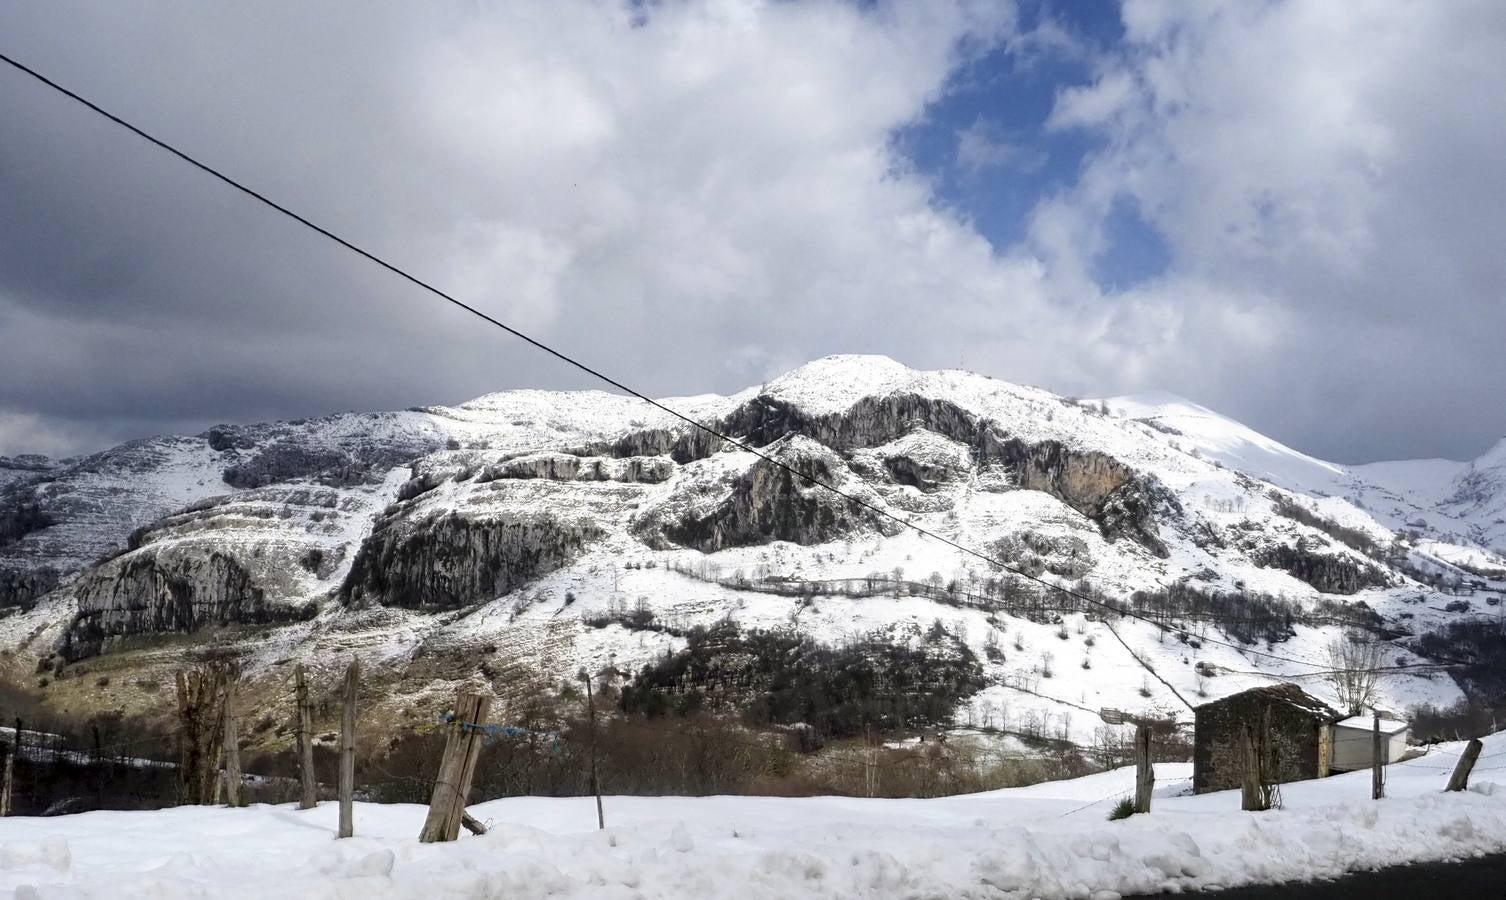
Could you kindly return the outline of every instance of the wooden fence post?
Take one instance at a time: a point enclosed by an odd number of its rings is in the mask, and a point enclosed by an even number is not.
[[[317,783],[314,766],[312,740],[312,712],[305,670],[303,664],[298,664],[295,671],[295,699],[297,715],[297,742],[300,759],[300,771],[301,793],[298,809],[311,809],[317,806]]]
[[[0,782],[0,817],[10,816],[12,810],[13,796],[14,770],[15,760],[21,751],[22,719],[16,716],[14,727],[14,739],[6,758],[3,776],[3,782]]]
[[[1151,758],[1151,728],[1147,723],[1137,723],[1135,732],[1136,778],[1135,813],[1148,813],[1151,808],[1151,802],[1154,779]]]
[[[1479,739],[1471,739],[1462,754],[1450,778],[1445,790],[1451,792],[1462,791],[1466,789],[1469,776],[1476,761],[1482,750],[1483,744]]]
[[[585,682],[588,713],[590,748],[590,773],[592,788],[595,795],[599,829],[604,830],[604,816],[597,761],[596,728],[596,721],[592,691],[591,678],[583,667],[579,674]]]
[[[1383,745],[1380,724],[1380,717],[1378,713],[1374,713],[1373,722],[1372,749],[1372,798],[1376,800],[1383,799],[1384,793]]]
[[[453,841],[457,839],[477,759],[484,740],[484,732],[480,727],[485,721],[491,701],[489,696],[461,692],[458,696],[453,716],[448,726],[448,736],[438,772],[428,813],[419,838],[421,842]]]
[[[227,687],[226,692],[222,730],[225,764],[224,780],[227,803],[232,809],[241,806],[240,792],[243,780],[239,757],[237,712],[238,686],[233,680]]]
[[[19,744],[15,747],[12,747],[6,755],[3,774],[3,781],[0,781],[0,817],[8,817],[11,813],[14,770],[14,763]]]
[[[347,669],[344,688],[344,703],[342,719],[339,782],[339,838],[353,837],[353,801],[357,712],[357,697],[360,667],[358,659],[353,659]]]
[[[1259,781],[1258,766],[1251,726],[1246,723],[1241,725],[1239,733],[1242,765],[1241,798],[1241,809],[1248,811],[1259,811]]]
[[[1270,809],[1273,805],[1274,791],[1271,780],[1272,774],[1269,770],[1270,748],[1270,710],[1268,706],[1262,713],[1258,726],[1246,722],[1241,724],[1240,731],[1243,771],[1241,798],[1243,810],[1262,811]]]
[[[213,802],[222,730],[215,725],[221,717],[221,706],[230,669],[222,664],[212,664],[187,671],[179,669],[175,674],[179,731],[179,794],[181,803],[204,805]]]

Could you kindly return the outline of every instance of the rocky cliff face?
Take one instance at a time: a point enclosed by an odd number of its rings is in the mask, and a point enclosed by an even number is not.
[[[1111,539],[1125,537],[1135,541],[1159,556],[1168,555],[1155,519],[1156,496],[1167,496],[1167,491],[1156,489],[1115,458],[1097,451],[1075,451],[1054,440],[1032,444],[1015,438],[1002,439],[991,429],[980,434],[979,455],[983,460],[1001,462],[1015,477],[1020,487],[1050,494],[1097,523],[1105,536]]]
[[[362,544],[340,593],[348,604],[367,602],[413,609],[454,609],[501,596],[534,578],[567,564],[591,541],[601,535],[600,529],[589,523],[564,521],[545,513],[471,518],[453,512],[413,519],[399,512],[382,517],[372,534]]]
[[[802,435],[837,451],[877,446],[894,440],[919,428],[960,442],[972,443],[980,431],[977,418],[950,401],[906,393],[878,397],[859,397],[849,408],[837,413],[810,414],[794,404],[774,396],[760,395],[736,409],[720,423],[722,432],[741,437],[756,446],[770,444],[789,434]]]
[[[780,541],[809,545],[837,539],[861,529],[894,531],[896,525],[860,505],[818,487],[788,469],[756,457],[750,466],[731,480],[724,497],[707,508],[694,508],[679,513],[680,499],[672,496],[663,510],[640,521],[639,533],[654,541],[708,552]],[[773,457],[799,473],[829,485],[846,487],[855,481],[840,457],[813,441],[795,438],[773,448]]]
[[[11,609],[28,606],[38,598],[56,588],[61,583],[58,571],[48,568],[42,568],[29,571],[22,571],[0,568],[0,614]]]
[[[756,396],[716,423],[717,429],[757,447],[770,447],[792,436],[808,438],[811,445],[840,453],[894,444],[897,448],[882,459],[891,479],[929,493],[967,468],[1000,464],[1018,487],[1048,493],[1098,523],[1106,537],[1131,539],[1163,558],[1167,553],[1156,522],[1156,502],[1163,501],[1168,512],[1176,511],[1175,498],[1107,453],[1075,450],[1058,441],[1031,442],[1008,436],[998,423],[973,416],[952,402],[907,394],[860,399],[844,412],[812,416],[774,397]],[[782,479],[757,468],[740,482],[728,502],[714,512],[698,515],[664,531],[670,542],[707,551],[771,540],[789,540],[804,543],[825,541],[873,518],[801,498],[787,472]],[[972,448],[971,459],[947,459],[901,446],[906,438],[922,433]],[[676,444],[657,432],[630,436],[621,443],[625,447],[673,452],[678,449],[687,462],[703,450]],[[819,471],[835,472],[830,463],[808,454],[799,458]],[[761,513],[761,509],[788,506],[778,517]]]
[[[533,478],[557,481],[614,481],[628,483],[656,484],[669,480],[676,465],[666,456],[630,456],[623,458],[611,458],[596,456],[581,456],[557,452],[550,453],[530,454],[486,466],[477,476],[478,482],[483,483],[500,479],[526,479]]]
[[[271,600],[238,561],[221,552],[201,554],[142,549],[101,566],[79,580],[74,592],[79,611],[66,635],[62,650],[66,659],[77,659],[105,651],[114,640],[131,636],[193,631],[210,625],[261,624],[293,620],[312,614],[312,607],[291,606]]]

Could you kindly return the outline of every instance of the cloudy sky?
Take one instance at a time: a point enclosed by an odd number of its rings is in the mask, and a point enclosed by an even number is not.
[[[1197,400],[1303,449],[1346,462],[1412,456],[1473,457],[1506,432],[1506,11],[1500,0],[1245,2],[715,2],[210,3],[90,1],[0,5],[0,50],[492,313],[657,395],[733,391],[830,352],[885,353],[917,367],[964,367],[1081,396],[1164,389]],[[7,68],[0,90],[0,453],[72,453],[159,431],[201,431],[207,424],[449,402],[512,386],[586,387],[584,378],[282,219]]]

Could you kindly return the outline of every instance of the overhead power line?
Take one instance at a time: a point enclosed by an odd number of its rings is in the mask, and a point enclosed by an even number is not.
[[[659,410],[723,442],[751,454],[792,475],[879,516],[1000,569],[1093,606],[1191,637],[1198,637],[1192,632],[1166,624],[1036,576],[917,524],[800,470],[753,446],[679,412],[640,391],[490,315],[311,220],[111,112],[0,51],[0,61],[74,101],[203,172],[444,301],[504,331],[552,357]],[[1200,640],[1287,663],[1322,669],[1319,665],[1204,636]]]

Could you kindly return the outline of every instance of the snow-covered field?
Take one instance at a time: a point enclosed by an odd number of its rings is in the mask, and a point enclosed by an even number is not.
[[[1361,869],[1506,851],[1506,734],[1488,739],[1468,793],[1441,793],[1461,745],[1442,745],[1419,759],[1389,767],[1386,800],[1370,801],[1368,772],[1282,786],[1283,810],[1241,813],[1237,792],[1189,796],[1190,764],[1159,764],[1153,813],[1113,823],[1104,818],[1113,801],[1132,789],[1133,770],[1125,769],[1062,782],[940,800],[606,797],[607,831],[597,832],[592,799],[519,798],[479,804],[471,812],[491,825],[490,833],[448,845],[422,845],[415,840],[425,811],[414,805],[357,805],[355,839],[335,841],[336,804],[301,813],[286,805],[247,809],[183,808],[154,812],[94,812],[56,819],[0,819],[0,890],[18,898],[127,897],[405,897],[610,898],[791,897],[1108,898],[1124,894],[1330,877]]]

